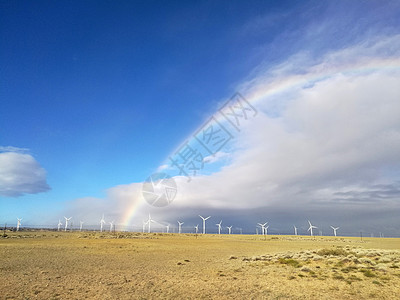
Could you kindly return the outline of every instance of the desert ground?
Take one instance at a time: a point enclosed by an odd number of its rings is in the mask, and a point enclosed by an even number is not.
[[[165,234],[76,232],[34,231],[7,232],[7,237],[0,237],[0,299],[375,299],[400,299],[400,239],[380,238],[366,238],[328,237],[290,236],[220,235]]]

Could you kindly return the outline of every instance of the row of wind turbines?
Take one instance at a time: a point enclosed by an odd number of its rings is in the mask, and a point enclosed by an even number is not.
[[[152,222],[166,227],[166,232],[169,233],[169,230],[170,224],[164,225],[158,222],[151,218],[151,216],[149,213],[149,217],[147,221],[143,221],[143,232],[145,232],[145,228],[147,224],[148,228],[148,233],[152,232],[151,231],[151,224]],[[268,231],[269,225],[267,226],[268,222],[267,222],[263,224],[261,223],[257,223],[257,225],[261,227],[262,233],[262,235],[268,235]],[[198,216],[202,219],[203,225],[203,234],[207,233],[206,232],[206,221],[212,216],[204,217],[200,215]],[[317,229],[319,227],[313,226],[309,220],[308,219],[309,227],[307,231],[309,231],[311,236],[315,236],[313,234],[313,229]],[[178,224],[178,233],[181,234],[182,230],[182,225],[185,223],[178,220],[177,222]],[[218,228],[218,234],[221,234],[222,226],[222,219],[219,223],[215,224]],[[337,234],[337,230],[341,227],[336,227],[330,226],[333,230],[334,235],[336,238]],[[228,230],[228,234],[232,234],[232,227],[234,226],[225,226]],[[294,225],[293,224],[294,230],[294,235],[298,236],[298,228]],[[199,225],[198,224],[194,227],[196,235],[198,233]]]
[[[158,222],[151,218],[150,213],[147,221],[143,221],[143,234],[145,231],[146,224],[148,227],[148,233],[152,232],[151,231],[151,223],[156,223],[166,227],[166,232],[169,233],[170,224],[165,225]],[[268,230],[269,226],[267,221],[266,223],[257,223],[258,226],[261,227],[261,235],[268,235]],[[204,217],[200,215],[199,216],[202,220],[203,225],[202,229],[202,233],[206,235],[206,221],[212,216]],[[100,221],[100,232],[103,232],[104,226],[107,223],[104,219],[104,213]],[[310,236],[313,236],[313,229],[319,228],[315,226],[308,220],[309,226],[308,231],[310,232]],[[67,231],[69,222],[73,217],[66,218],[64,215],[65,223],[64,231]],[[178,220],[178,233],[181,234],[182,230],[182,225],[185,223]],[[221,234],[222,226],[222,219],[219,223],[215,224],[218,228],[218,234]],[[19,231],[21,224],[22,218],[17,218],[17,224],[16,231]],[[115,227],[114,221],[109,222],[110,226],[109,231],[112,232]],[[330,226],[332,228],[335,238],[337,235],[337,230],[341,227],[336,227]],[[294,235],[298,236],[298,228],[293,224],[294,231]],[[225,226],[228,230],[228,234],[232,233],[232,226]],[[59,220],[57,230],[60,231],[62,224],[60,218]],[[194,228],[196,234],[198,234],[199,224],[197,224]],[[80,232],[82,229],[84,222],[80,220]],[[257,232],[258,234],[258,227]]]

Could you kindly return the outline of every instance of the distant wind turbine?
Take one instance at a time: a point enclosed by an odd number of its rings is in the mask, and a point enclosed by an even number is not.
[[[80,221],[80,231],[82,231],[82,227],[84,222],[82,221]]]
[[[262,231],[262,235],[266,234],[265,233],[265,226],[269,223],[267,222],[263,224],[259,223],[257,224],[261,227]]]
[[[144,234],[145,229],[145,225],[147,225],[147,222],[143,221],[142,233],[143,232]]]
[[[181,234],[181,226],[185,223],[183,222],[177,221],[178,223],[178,233]]]
[[[227,234],[231,234],[231,232],[232,226],[227,226],[228,230],[229,233]]]
[[[114,225],[114,221],[110,221],[112,222],[109,222],[110,226],[110,232],[112,232]]]
[[[60,231],[60,226],[61,228],[62,224],[59,218],[58,227],[58,231]]]
[[[171,224],[166,225],[166,233],[169,233],[169,229],[170,225]]]
[[[198,229],[199,225],[197,224],[195,227],[195,233],[197,234],[198,233]]]
[[[20,219],[21,218],[17,218],[17,226],[16,231],[19,231],[20,225],[21,227],[21,222],[22,218]]]
[[[293,224],[294,229],[294,233],[297,237],[297,227],[294,225]]]
[[[269,226],[266,226],[264,229],[266,235],[268,235],[268,230]]]
[[[205,218],[200,215],[199,214],[200,219],[201,217],[203,221],[203,234],[207,233],[206,232],[206,220],[207,220],[212,216],[209,216]]]
[[[72,219],[72,217],[68,218],[64,216],[66,222],[65,225],[65,231],[67,231],[68,223],[68,221]]]
[[[331,226],[329,226],[333,229],[335,238],[337,235],[337,230],[341,227],[334,228],[336,227]]]
[[[312,225],[310,221],[308,219],[309,227],[308,231],[310,231],[310,235],[313,236],[313,228],[317,229],[318,227]]]
[[[218,226],[218,234],[221,234],[221,227],[222,221],[221,219],[220,223],[215,224]]]
[[[151,216],[149,212],[149,217],[147,222],[148,224],[148,233],[152,232],[151,231],[151,222],[155,222],[152,218],[151,220]]]
[[[103,230],[103,225],[106,223],[104,219],[104,213],[100,221],[100,232],[104,231]]]

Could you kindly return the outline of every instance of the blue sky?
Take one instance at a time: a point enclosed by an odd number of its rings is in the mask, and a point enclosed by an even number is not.
[[[103,209],[118,221],[129,205],[109,195],[119,187],[141,183],[154,171],[233,94],[239,92],[252,99],[262,90],[275,86],[279,82],[303,76],[311,93],[289,84],[292,88],[256,101],[260,114],[253,123],[258,128],[247,135],[239,135],[224,153],[229,153],[217,164],[206,168],[202,176],[188,188],[182,187],[187,196],[181,203],[177,198],[170,210],[154,211],[155,215],[167,222],[173,222],[177,210],[188,216],[197,216],[198,205],[188,205],[192,196],[206,204],[214,195],[197,191],[206,184],[214,188],[222,204],[203,207],[204,213],[225,216],[242,215],[241,227],[250,226],[256,208],[262,207],[259,218],[274,218],[277,224],[291,223],[292,214],[277,218],[287,207],[257,200],[246,209],[227,204],[235,201],[230,194],[219,190],[224,181],[238,172],[247,178],[255,172],[246,161],[247,157],[274,147],[278,149],[270,158],[285,152],[287,161],[299,156],[299,164],[308,162],[300,153],[286,152],[276,143],[289,131],[271,131],[265,127],[270,121],[267,117],[289,120],[283,128],[310,134],[309,145],[317,141],[320,133],[308,130],[308,126],[324,129],[324,123],[307,124],[292,117],[291,111],[301,112],[305,120],[310,111],[297,105],[291,106],[293,96],[309,104],[315,92],[331,100],[322,107],[331,107],[338,120],[345,116],[351,116],[351,107],[342,107],[326,96],[330,89],[350,92],[370,83],[380,94],[381,80],[387,85],[398,76],[395,59],[399,52],[398,42],[400,5],[395,1],[200,1],[193,2],[163,1],[63,1],[0,1],[0,8],[0,102],[0,144],[3,156],[3,169],[0,173],[0,222],[12,223],[18,215],[33,224],[57,219],[68,212],[80,218],[76,207],[83,208],[80,199],[92,198],[88,210],[100,214]],[[392,186],[390,203],[383,202],[378,205],[386,209],[375,223],[393,233],[400,228],[385,213],[398,212],[399,156],[370,149],[380,160],[370,166],[371,157],[338,171],[342,174],[366,174],[365,169],[378,171],[360,183],[357,179],[351,189],[340,183],[329,173],[321,186],[315,187],[319,172],[314,173],[309,182],[294,179],[302,188],[289,196],[282,192],[284,187],[293,188],[287,175],[282,183],[256,174],[253,181],[239,180],[236,184],[247,184],[244,189],[263,186],[253,199],[295,197],[311,186],[314,192],[338,189],[332,194],[363,192],[379,185]],[[313,200],[319,203],[300,218],[305,219],[322,215],[318,208],[323,202],[314,193]],[[398,132],[399,124],[394,121],[373,126],[387,132]],[[362,69],[371,67],[368,78],[342,72],[343,69]],[[343,139],[332,152],[355,149]],[[139,225],[143,216],[154,209],[144,204],[137,214]],[[399,108],[394,100],[385,104],[392,112]],[[364,136],[364,130],[359,129],[356,136],[348,136],[353,141]],[[343,204],[341,209],[356,214],[357,209]],[[394,88],[387,99],[396,99],[399,91]],[[396,139],[387,144],[396,151],[398,144]],[[281,187],[270,194],[268,185]],[[381,114],[376,119],[391,120],[387,115]],[[342,86],[347,82],[357,82],[351,87]],[[274,172],[286,169],[281,163]],[[317,85],[309,79],[315,73]],[[377,96],[375,100],[378,108],[382,103]],[[349,77],[342,81],[335,74]],[[242,162],[248,167],[235,169]],[[381,70],[392,66],[389,74]],[[327,128],[321,135],[325,136],[331,132]],[[96,198],[101,204],[96,210]]]

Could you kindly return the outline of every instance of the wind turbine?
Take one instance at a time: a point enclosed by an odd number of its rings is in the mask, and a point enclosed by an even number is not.
[[[80,231],[82,231],[82,227],[84,222],[82,221],[80,221]]]
[[[146,224],[148,223],[144,221],[143,222],[142,232],[144,233]]]
[[[337,236],[337,232],[336,231],[341,227],[334,228],[336,227],[331,226],[329,226],[333,229],[335,238]]]
[[[179,234],[181,234],[181,226],[185,223],[183,222],[177,221],[178,223],[179,228],[178,229]]]
[[[222,221],[221,219],[220,223],[216,224],[218,227],[218,234],[221,234],[221,227]]]
[[[67,231],[68,223],[69,219],[70,221],[72,217],[68,218],[64,216],[66,222],[65,225],[65,231]]]
[[[209,216],[205,218],[200,215],[199,214],[200,219],[201,217],[203,221],[203,234],[207,233],[206,232],[206,228],[205,226],[206,224],[206,220],[210,218],[212,216]]]
[[[148,233],[152,232],[151,231],[151,222],[155,222],[153,219],[152,220],[149,212],[149,218],[147,222],[145,223],[148,223]]]
[[[310,224],[308,231],[310,231],[310,235],[313,236],[313,228],[317,229],[318,227],[312,225],[310,221],[308,219],[309,226]]]
[[[62,224],[59,218],[58,229],[59,232],[60,230],[60,226],[61,228]]]
[[[262,231],[262,235],[266,234],[265,233],[265,226],[269,223],[267,222],[263,224],[259,223],[257,224],[261,227]]]
[[[294,228],[294,232],[297,237],[297,228],[294,224],[293,226]]]
[[[198,229],[199,225],[197,224],[195,227],[195,233],[197,234],[198,233]]]
[[[268,235],[268,230],[269,226],[266,226],[264,229],[266,235]]]
[[[106,223],[104,219],[104,215],[103,213],[102,219],[100,221],[100,232],[104,231],[103,230],[103,225]]]
[[[111,233],[114,225],[114,221],[110,221],[112,222],[109,222],[110,226],[110,231]]]
[[[169,233],[169,229],[170,225],[171,224],[166,225],[166,232]]]
[[[17,226],[16,231],[20,231],[19,230],[21,223],[22,217],[21,219],[17,218]]]
[[[229,233],[227,234],[231,234],[231,232],[232,226],[227,226]]]

